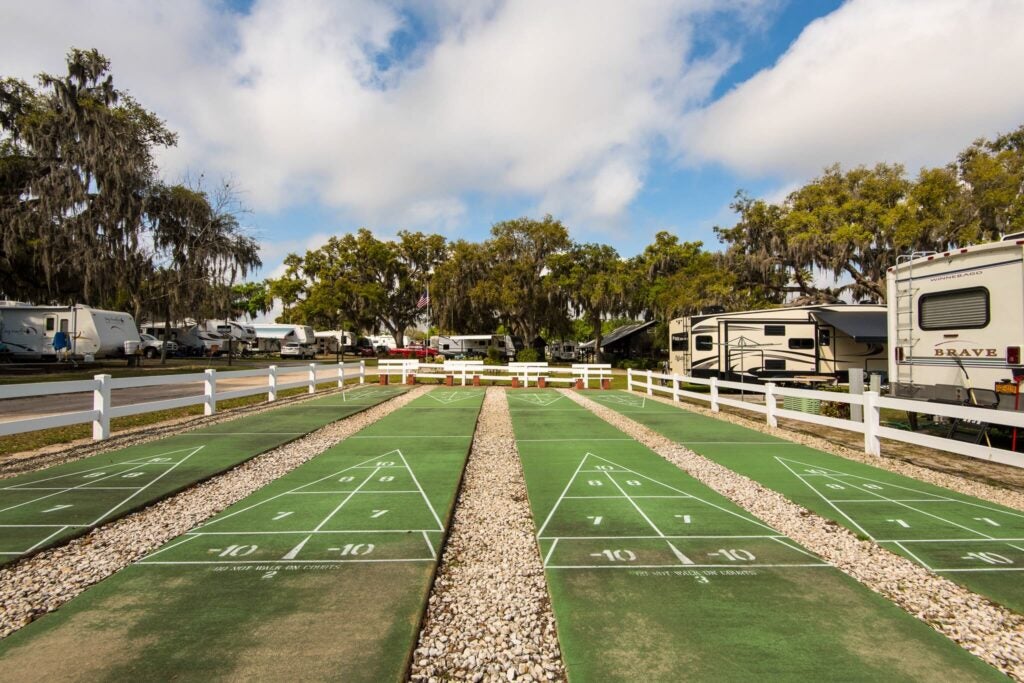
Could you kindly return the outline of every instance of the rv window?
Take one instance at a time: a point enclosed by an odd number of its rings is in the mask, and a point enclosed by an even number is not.
[[[765,336],[785,336],[785,325],[765,325],[764,330]]]
[[[684,332],[685,333],[679,333],[672,335],[671,344],[671,351],[688,351],[688,333]]]
[[[783,359],[765,359],[764,370],[786,370],[786,361]]]
[[[69,321],[66,319],[62,319],[60,322],[60,331],[67,333],[69,328]]]
[[[818,329],[818,342],[820,346],[829,346],[831,342],[831,332],[828,328]]]
[[[989,291],[980,287],[927,294],[922,295],[919,299],[919,327],[924,330],[939,330],[983,328],[989,324]]]
[[[699,335],[695,337],[695,350],[700,351],[709,351],[713,349],[713,341],[711,335]]]
[[[790,338],[788,341],[788,347],[791,349],[813,349],[815,345],[813,338]]]
[[[446,344],[442,345],[442,350],[449,350],[450,346],[449,344]]]
[[[55,327],[55,317],[46,317],[46,332],[50,332],[54,331]]]

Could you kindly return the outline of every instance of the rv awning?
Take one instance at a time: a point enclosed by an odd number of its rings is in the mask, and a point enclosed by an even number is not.
[[[824,323],[832,326],[850,336],[854,341],[864,343],[885,343],[887,339],[887,315],[885,310],[871,311],[861,311],[851,310],[847,311],[833,310],[817,311],[813,313],[814,317]]]
[[[657,324],[657,321],[650,321],[650,322],[625,325],[617,328],[602,337],[601,343],[602,349],[616,342],[620,341],[645,330]],[[579,345],[581,349],[592,349],[596,342],[596,338]]]
[[[271,330],[257,330],[256,334],[257,338],[268,339],[283,339],[294,335],[294,330],[288,329],[273,329]]]

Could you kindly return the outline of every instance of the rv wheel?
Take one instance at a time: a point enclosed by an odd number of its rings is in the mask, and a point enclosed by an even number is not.
[[[154,359],[158,355],[158,351],[152,347],[150,347],[145,350],[145,356],[149,359]]]

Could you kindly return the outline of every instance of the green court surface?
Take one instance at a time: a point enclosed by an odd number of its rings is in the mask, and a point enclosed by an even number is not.
[[[332,395],[225,422],[0,481],[0,564],[12,562],[26,555],[60,543],[235,466],[251,458],[329,424],[387,400],[404,391],[401,387],[377,387],[368,385]]]
[[[484,394],[479,390],[441,390],[420,397],[89,590],[60,609],[0,641],[0,669],[8,679],[90,680],[305,680],[404,681]]]
[[[981,680],[1002,675],[927,626],[766,525],[599,418],[556,392],[509,390],[508,397],[565,663],[571,681],[752,680]],[[607,395],[588,391],[588,397]]]
[[[790,500],[932,570],[1020,613],[1024,611],[1024,513],[798,444],[626,392],[615,392],[602,396],[588,396],[700,454],[785,495]]]

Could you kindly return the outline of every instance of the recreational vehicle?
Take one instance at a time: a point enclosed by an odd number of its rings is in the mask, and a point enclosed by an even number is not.
[[[369,342],[374,349],[381,347],[386,347],[387,350],[398,348],[394,338],[392,335],[373,335],[369,337]]]
[[[180,352],[186,355],[199,356],[218,355],[226,352],[230,337],[226,334],[215,331],[215,326],[209,327],[205,324],[201,325],[195,324],[187,319],[184,323],[174,323],[168,330],[167,339],[176,343]],[[140,331],[145,334],[149,334],[159,340],[163,340],[165,324],[155,322],[144,325]]]
[[[318,353],[323,355],[340,353],[344,351],[346,347],[351,347],[355,345],[356,339],[352,333],[340,330],[330,330],[328,331],[315,331],[314,336],[316,341],[315,345]]]
[[[577,342],[563,340],[561,341],[553,342],[548,345],[546,349],[546,355],[549,360],[554,361],[574,361],[578,359],[579,350]]]
[[[283,344],[289,342],[297,342],[311,345],[316,343],[315,335],[312,327],[307,325],[272,323],[252,323],[256,336],[257,351],[274,353],[279,352]]]
[[[500,355],[505,358],[515,358],[515,345],[512,338],[508,335],[460,335],[448,336],[438,335],[430,337],[429,346],[434,352],[447,358],[464,357],[485,357],[492,346],[498,349]]]
[[[697,377],[762,381],[785,379],[833,377],[846,382],[850,370],[857,369],[881,374],[887,370],[886,339],[886,308],[882,305],[815,305],[693,316],[676,319],[670,323],[670,366],[673,373]]]
[[[1018,384],[1024,377],[1021,350],[1024,346],[1024,239],[1015,234],[1003,241],[938,253],[903,257],[887,273],[888,329],[892,350],[889,358],[891,391],[895,396],[928,400],[953,401],[1011,410],[1024,408],[1018,396]]]
[[[207,320],[205,324],[205,331],[214,333],[224,338],[229,338],[236,344],[236,350],[249,346],[256,341],[256,335],[255,328],[249,323],[244,323],[227,320]]]
[[[133,318],[129,313],[96,309],[83,305],[61,306],[36,306],[15,302],[4,302],[0,307],[0,344],[13,359],[33,360],[54,359],[65,353],[73,357],[102,357],[121,356],[125,355],[125,342],[133,342],[137,349],[140,338]]]

